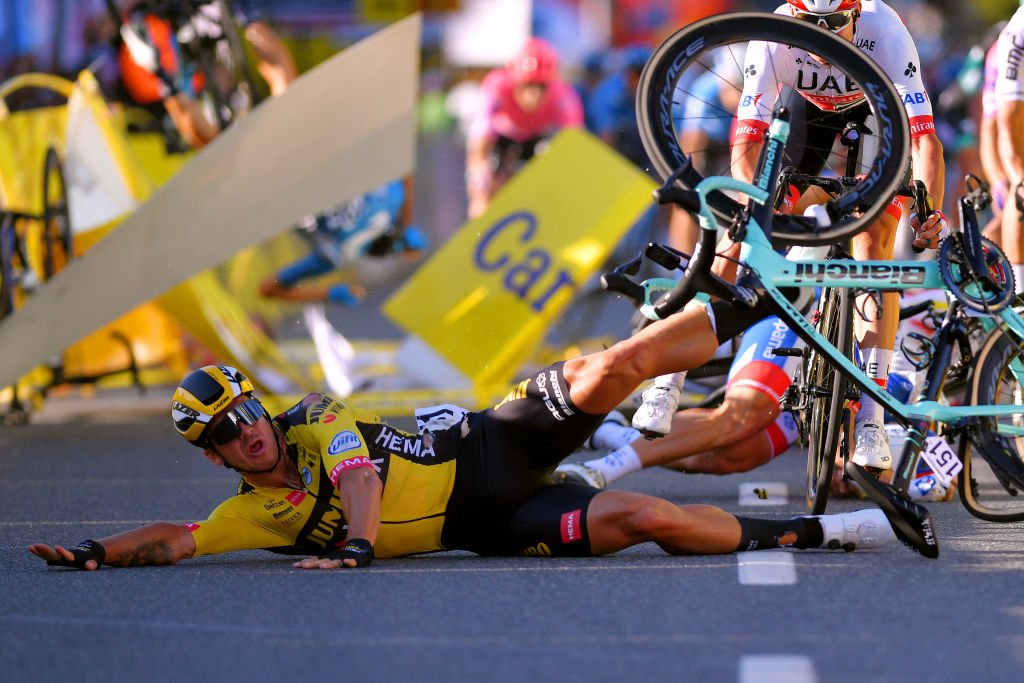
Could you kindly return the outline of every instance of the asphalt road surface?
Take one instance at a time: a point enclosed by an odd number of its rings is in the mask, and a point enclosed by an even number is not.
[[[94,415],[51,410],[31,426],[0,429],[0,493],[4,499],[0,530],[0,647],[3,681],[141,680],[156,681],[372,680],[605,681],[641,680],[761,682],[1021,680],[1024,669],[1024,525],[989,524],[970,517],[957,502],[933,505],[943,550],[939,560],[925,560],[898,543],[872,552],[776,551],[712,557],[670,557],[649,543],[609,557],[588,559],[480,558],[463,552],[378,561],[366,569],[320,573],[291,569],[291,559],[260,551],[197,559],[173,567],[106,569],[92,573],[48,567],[25,550],[34,541],[69,544],[158,520],[197,521],[235,489],[236,475],[214,467],[173,433],[164,413],[140,403],[133,409]],[[746,515],[789,516],[802,513],[802,459],[792,452],[752,474],[715,478],[648,470],[615,485],[661,495],[677,502],[706,502]],[[769,497],[756,506],[740,505],[753,487],[769,487]],[[841,500],[829,509],[853,510],[865,504]]]

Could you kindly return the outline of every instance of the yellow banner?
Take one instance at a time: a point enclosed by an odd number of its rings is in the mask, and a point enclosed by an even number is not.
[[[363,21],[378,23],[388,23],[399,20],[417,11],[434,12],[444,11],[449,12],[459,10],[459,0],[359,0],[358,9],[360,17]]]
[[[476,385],[504,383],[511,380],[580,287],[604,263],[611,250],[652,201],[653,182],[645,174],[588,133],[571,129],[558,135],[544,154],[536,158],[504,187],[483,216],[466,224],[384,304],[384,312],[393,322],[424,341]]]

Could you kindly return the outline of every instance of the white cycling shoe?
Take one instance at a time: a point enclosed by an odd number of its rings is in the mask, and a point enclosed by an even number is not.
[[[582,463],[564,463],[558,466],[553,473],[553,477],[556,482],[563,483],[575,483],[589,486],[600,489],[605,489],[607,485],[606,479],[603,473]]]
[[[824,535],[824,539],[821,547],[826,549],[851,551],[859,549],[880,547],[896,540],[896,536],[883,511],[876,508],[870,508],[849,513],[815,516],[821,525]]]
[[[671,431],[672,419],[678,408],[681,389],[671,385],[654,385],[642,393],[642,402],[632,419],[632,427],[648,438],[663,437]]]
[[[854,429],[854,448],[852,458],[853,462],[863,467],[879,470],[889,470],[892,466],[892,456],[889,446],[889,436],[883,426],[873,420],[866,420],[855,423]]]

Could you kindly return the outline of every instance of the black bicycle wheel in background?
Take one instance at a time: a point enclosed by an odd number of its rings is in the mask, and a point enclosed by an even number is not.
[[[827,506],[835,461],[844,427],[844,413],[848,379],[831,365],[830,361],[812,348],[805,360],[802,375],[804,379],[807,398],[805,405],[808,433],[806,496],[808,508],[812,514],[823,514]],[[819,318],[816,326],[819,333],[850,359],[853,352],[852,302],[849,289],[824,289],[821,295],[818,310]]]
[[[15,230],[13,217],[6,213],[0,213],[0,320],[4,319],[14,311],[14,294],[15,288],[13,267]]]
[[[73,256],[73,241],[66,187],[59,157],[55,149],[49,147],[45,159],[43,173],[43,205],[42,209],[43,241],[44,248],[43,279],[47,280],[64,268]]]
[[[724,158],[724,167],[691,166],[680,173],[676,182],[685,189],[693,189],[706,175],[730,175],[727,141],[718,145],[689,146],[679,138],[684,132],[678,108],[694,100],[708,102],[692,87],[702,78],[721,82],[721,92],[736,95],[742,90],[745,44],[754,40],[787,45],[828,59],[835,69],[849,76],[864,93],[872,114],[870,125],[876,144],[862,143],[861,181],[827,206],[834,224],[820,229],[800,217],[778,215],[771,228],[775,245],[816,245],[837,242],[866,228],[885,208],[904,180],[909,159],[909,130],[902,102],[888,76],[870,59],[850,43],[817,26],[781,15],[745,12],[715,15],[679,30],[662,43],[649,60],[641,76],[637,93],[637,116],[641,138],[655,171],[665,180],[695,158],[705,163],[714,155]],[[722,224],[727,225],[742,207],[738,202],[720,191],[708,195],[708,202]],[[719,105],[716,114],[731,119],[736,110]]]
[[[980,417],[975,432],[961,437],[960,458],[963,464],[958,484],[961,501],[974,516],[990,521],[1011,522],[1024,520],[1024,438],[996,434],[999,423],[1017,427],[1024,426],[1024,405],[1021,414],[1002,418]],[[1024,387],[1013,373],[1012,364],[1024,370],[1024,354],[1011,337],[998,329],[987,338],[976,355],[972,373],[968,381],[966,405],[991,405],[1024,404]]]

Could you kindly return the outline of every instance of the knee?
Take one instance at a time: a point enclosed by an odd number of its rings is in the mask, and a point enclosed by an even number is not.
[[[585,376],[598,382],[611,381],[637,385],[654,375],[652,362],[632,340],[625,340],[603,351],[578,358],[567,362],[564,371],[568,382],[572,384],[574,378]]]
[[[722,438],[719,442],[728,443],[751,436],[769,427],[779,415],[780,409],[777,401],[761,391],[746,389],[726,393],[725,401],[718,409],[718,419],[716,423],[720,427]]]
[[[680,526],[690,523],[690,516],[677,506],[663,499],[652,497],[646,497],[641,501],[637,502],[621,515],[620,519],[624,531],[637,542],[662,539],[669,531],[678,531]]]

